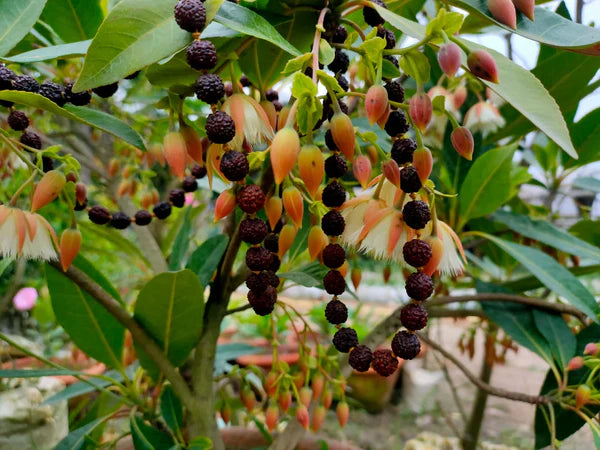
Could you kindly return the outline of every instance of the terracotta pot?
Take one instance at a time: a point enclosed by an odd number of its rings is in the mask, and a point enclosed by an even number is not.
[[[361,402],[361,403],[369,413],[378,413],[383,410],[390,400],[392,393],[400,375],[404,360],[400,359],[398,369],[395,373],[388,377],[383,377],[378,374],[371,368],[366,372],[363,373],[354,371],[347,381],[351,397]]]

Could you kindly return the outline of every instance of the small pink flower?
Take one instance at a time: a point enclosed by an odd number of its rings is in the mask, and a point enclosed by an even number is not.
[[[32,309],[35,305],[38,295],[37,290],[32,287],[26,287],[21,289],[17,292],[13,298],[13,304],[16,310],[21,311],[27,311]]]
[[[187,206],[191,205],[194,207],[199,206],[200,203],[196,200],[194,193],[190,192],[189,192],[185,194],[185,205]]]

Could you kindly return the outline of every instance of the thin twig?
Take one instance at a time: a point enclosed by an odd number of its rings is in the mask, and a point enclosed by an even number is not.
[[[242,306],[234,308],[228,309],[225,313],[225,315],[229,315],[244,311],[249,309],[252,307],[249,303]]]

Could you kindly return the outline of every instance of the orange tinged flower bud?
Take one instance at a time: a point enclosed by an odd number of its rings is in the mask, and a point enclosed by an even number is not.
[[[326,389],[323,393],[322,400],[323,405],[325,409],[329,409],[332,403],[333,399],[333,393],[330,389]]]
[[[279,251],[278,254],[281,259],[285,253],[290,249],[295,239],[297,232],[297,228],[293,225],[288,223],[282,227],[281,231],[279,235],[278,243],[279,247]]]
[[[459,85],[455,90],[452,97],[455,110],[459,110],[464,103],[467,97],[468,92],[467,91],[466,87],[463,85]]]
[[[268,430],[272,431],[275,429],[279,419],[279,410],[276,405],[271,403],[267,409],[265,416],[265,424]]]
[[[467,63],[470,71],[477,77],[494,83],[498,83],[498,71],[497,66],[492,56],[487,51],[479,49],[474,51],[468,56]]]
[[[516,29],[516,13],[515,6],[511,0],[488,0],[487,5],[490,11],[492,16],[499,22],[511,28]]]
[[[79,252],[81,246],[82,238],[80,231],[76,229],[67,229],[62,232],[60,243],[60,258],[62,269],[66,272]]]
[[[38,210],[53,201],[61,192],[66,182],[65,175],[56,170],[50,170],[52,171],[46,172],[35,188],[32,203],[32,207],[31,211],[34,212]]]
[[[312,398],[313,400],[317,400],[322,394],[324,386],[324,382],[325,382],[323,375],[319,373],[318,373],[313,376],[311,381],[312,393]]]
[[[450,138],[454,148],[460,156],[470,161],[471,161],[474,149],[474,140],[470,130],[464,127],[458,127],[452,131]]]
[[[157,189],[153,189],[151,193],[152,197],[152,204],[154,204],[158,203],[160,199],[159,194]]]
[[[432,255],[430,259],[427,264],[423,268],[423,272],[431,277],[437,269],[442,258],[443,250],[443,244],[440,238],[436,236],[432,236],[425,239],[426,242],[428,242],[432,250]]]
[[[138,189],[139,185],[137,181],[137,180],[133,179],[135,180],[131,180],[129,191],[128,190],[129,195],[133,197],[136,193]]]
[[[337,269],[344,278],[347,276],[349,267],[347,260]]]
[[[291,171],[296,164],[300,150],[300,140],[296,131],[292,128],[287,127],[277,132],[271,145],[270,157],[276,184],[280,184]]]
[[[276,129],[277,121],[277,112],[272,102],[265,100],[260,102],[260,105],[264,111],[268,119],[270,124],[273,129]]]
[[[256,398],[254,393],[248,386],[244,387],[240,393],[240,398],[246,409],[250,412],[254,409],[256,402]]]
[[[277,123],[277,129],[280,130],[284,128],[288,118],[291,108],[290,106],[286,105],[279,111]]]
[[[117,195],[119,198],[129,193],[131,186],[131,181],[129,180],[122,180],[117,189]]]
[[[84,204],[86,200],[87,196],[86,191],[86,186],[82,183],[76,183],[75,188],[75,193],[76,201],[80,204]]]
[[[370,87],[365,96],[365,107],[369,121],[371,126],[378,121],[385,113],[388,106],[388,94],[386,89],[380,85],[375,85]]]
[[[298,163],[300,176],[312,197],[314,198],[323,179],[324,173],[324,159],[321,151],[316,145],[307,145],[302,147],[298,159]]]
[[[72,172],[69,172],[66,176],[66,180],[67,182],[71,182],[76,183],[78,179],[76,174]]]
[[[301,404],[297,406],[296,411],[296,418],[297,420],[303,428],[308,429],[309,425],[309,413],[307,407],[302,404]]]
[[[584,361],[582,357],[578,356],[576,356],[569,361],[566,369],[569,371],[576,370],[577,370],[583,367],[584,363]]]
[[[305,373],[301,372],[297,372],[293,377],[293,382],[296,387],[298,390],[301,389],[304,384],[305,377]]]
[[[204,147],[202,141],[196,132],[192,127],[187,126],[183,126],[180,128],[180,132],[184,140],[188,156],[200,165],[204,165],[203,157]]]
[[[122,172],[122,177],[124,178],[128,178],[131,176],[133,168],[131,168],[133,167],[129,165],[125,167],[124,168]]]
[[[326,235],[322,230],[321,226],[316,225],[311,227],[308,236],[308,248],[311,261],[314,261],[321,253],[328,243],[328,239]]]
[[[277,391],[277,387],[278,377],[277,373],[270,371],[265,380],[264,387],[265,391],[269,397],[273,397]]]
[[[377,122],[378,126],[382,129],[385,129],[385,126],[389,118],[389,117],[391,110],[389,103],[384,113],[384,114],[381,115]]]
[[[118,160],[113,158],[109,162],[107,170],[109,177],[113,177],[117,174],[120,167],[120,164]]]
[[[376,147],[372,145],[369,145],[366,149],[367,155],[372,165],[376,164],[378,160],[378,155]]]
[[[368,186],[371,176],[372,172],[372,168],[370,159],[367,156],[361,155],[354,160],[353,165],[353,174],[364,190]]]
[[[272,196],[266,200],[264,208],[268,219],[269,223],[271,229],[275,229],[275,227],[279,221],[281,217],[283,210],[283,203],[280,197]]]
[[[579,409],[581,408],[589,402],[591,398],[591,390],[589,386],[585,385],[579,385],[576,390],[575,394],[576,402],[576,408]]]
[[[388,265],[386,265],[383,270],[383,279],[385,284],[387,284],[389,282],[391,275],[391,267]]]
[[[535,0],[513,0],[513,3],[517,9],[521,12],[532,21],[534,20],[534,16]]]
[[[299,393],[299,397],[300,401],[304,406],[308,408],[310,405],[312,397],[312,392],[311,388],[305,386],[300,389]]]
[[[177,132],[171,132],[164,136],[164,156],[173,174],[182,180],[184,178],[187,156],[187,152],[186,143],[182,135]]]
[[[433,160],[432,155],[430,150],[424,147],[423,147],[416,150],[413,154],[413,164],[419,176],[421,183],[424,184],[428,179],[431,173],[433,164]]]
[[[362,277],[361,269],[357,267],[354,267],[351,272],[351,278],[355,291],[357,290],[360,284]]]
[[[461,54],[460,49],[458,45],[452,42],[448,42],[440,47],[437,57],[440,67],[447,76],[451,78],[454,76],[460,67],[461,63]]]
[[[229,215],[235,209],[236,203],[236,198],[231,190],[226,190],[221,193],[218,197],[215,204],[215,212],[214,221],[216,222]]]
[[[141,205],[143,209],[149,209],[149,207],[153,204],[153,200],[152,195],[151,193],[145,193],[147,194],[143,194],[141,198]]]
[[[220,411],[221,417],[226,424],[230,423],[231,415],[231,409],[229,405],[228,404],[224,404]]]
[[[409,104],[409,114],[414,123],[414,125],[422,131],[424,132],[431,120],[433,108],[430,97],[426,93],[420,92],[422,93],[417,93],[411,97]]]
[[[395,160],[390,160],[384,164],[382,168],[384,176],[386,177],[389,182],[391,182],[394,186],[399,187],[400,185],[400,170],[398,165]]]
[[[344,401],[339,403],[336,409],[337,418],[339,423],[342,428],[345,427],[349,417],[349,408],[348,404]]]
[[[278,400],[279,406],[284,413],[287,413],[291,405],[292,401],[292,394],[289,390],[285,392],[281,392],[279,395]]]
[[[282,194],[283,201],[283,205],[287,213],[294,223],[298,229],[302,227],[302,223],[304,208],[304,204],[303,200],[302,195],[298,189],[292,186],[285,189]]]
[[[326,416],[326,409],[321,404],[314,409],[311,421],[311,428],[313,432],[317,432],[322,426]]]
[[[346,114],[339,112],[334,114],[330,121],[330,128],[332,135],[334,141],[339,150],[343,153],[347,160],[352,161],[354,156],[355,142],[355,130],[350,118]]]

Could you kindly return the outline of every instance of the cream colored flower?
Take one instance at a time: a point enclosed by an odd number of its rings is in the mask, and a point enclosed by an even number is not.
[[[466,113],[463,125],[468,128],[474,133],[480,131],[483,136],[494,132],[505,125],[505,121],[495,106],[489,102],[481,101],[472,106]]]
[[[58,247],[58,243],[55,232],[47,221],[39,214],[27,212],[16,208],[0,205],[0,255],[7,258],[23,257],[27,259],[50,260],[55,260],[58,258],[56,250]]]
[[[273,139],[274,133],[269,121],[268,117],[263,109],[253,98],[241,93],[236,93],[226,99],[221,109],[231,116],[235,123],[236,133],[234,139],[230,142],[230,146],[237,150],[241,150],[244,140],[249,144],[253,146],[257,144],[264,143]]]

